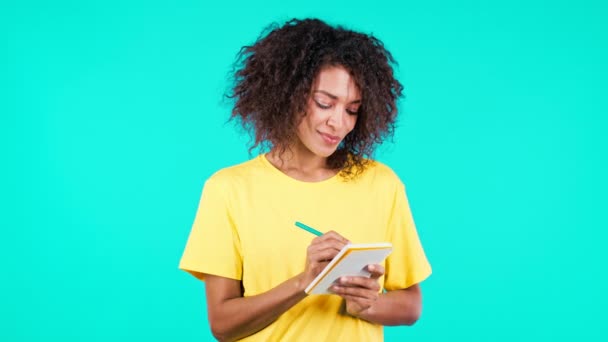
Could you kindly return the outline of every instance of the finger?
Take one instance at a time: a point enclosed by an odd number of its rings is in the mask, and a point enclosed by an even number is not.
[[[349,241],[342,236],[334,231],[329,231],[327,232],[314,238],[313,241],[325,240],[328,239],[335,239],[339,241],[346,242],[348,242]]]
[[[307,250],[308,258],[311,260],[319,261],[320,260],[330,260],[334,258],[338,254],[340,250],[335,247],[336,246],[312,246]]]
[[[329,249],[334,250],[335,250],[336,254],[340,252],[343,246],[344,245],[337,243],[333,242],[335,243],[323,242],[325,243],[313,244],[309,245],[308,250],[307,248],[308,253],[314,253],[320,251]]]
[[[380,292],[380,286],[377,279],[371,279],[373,278],[354,276],[349,276],[347,277],[341,277],[338,281],[337,285],[347,287],[363,288],[371,291]]]
[[[313,254],[318,252],[327,250],[331,250],[335,251],[335,254],[337,254],[341,251],[344,246],[344,245],[338,242],[332,241],[325,241],[323,242],[309,245],[307,250],[309,254]]]
[[[335,239],[339,241],[344,244],[346,244],[350,242],[350,241],[338,233],[332,230],[330,230],[321,237],[323,237]]]
[[[336,250],[332,249],[327,249],[323,250],[315,251],[313,252],[308,254],[308,260],[311,262],[327,262],[331,260],[335,257],[338,252]]]
[[[340,295],[340,297],[347,301],[351,306],[354,304],[358,306],[360,310],[357,311],[362,311],[368,308],[373,305],[374,301],[372,300],[362,298],[349,295]]]
[[[350,287],[338,285],[334,285],[329,288],[332,292],[343,297],[348,296],[360,300],[366,300],[375,301],[378,297],[378,292],[363,288],[357,287]]]
[[[344,247],[343,243],[336,240],[327,240],[312,244],[309,246],[315,249],[322,249],[330,247],[334,248],[339,251]]]
[[[366,270],[370,273],[371,277],[371,279],[377,279],[384,275],[385,274],[385,270],[383,266],[378,264],[371,264],[366,266]]]
[[[345,246],[347,242],[345,242],[341,239],[334,236],[328,235],[329,236],[324,235],[324,236],[319,237],[312,240],[311,245],[332,245],[336,246],[340,249]]]

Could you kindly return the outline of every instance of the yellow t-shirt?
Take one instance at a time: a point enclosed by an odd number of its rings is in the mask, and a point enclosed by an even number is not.
[[[354,243],[387,242],[393,243],[393,251],[384,264],[387,273],[381,282],[387,291],[406,288],[423,280],[430,275],[431,269],[421,246],[410,211],[403,184],[391,169],[375,161],[357,179],[345,181],[338,175],[320,182],[302,182],[289,177],[274,167],[263,154],[244,163],[218,171],[206,181],[194,223],[179,267],[204,280],[202,273],[217,275],[242,281],[245,297],[265,292],[302,272],[305,265],[306,249],[315,235],[294,226],[295,221],[299,221],[323,231],[334,230]],[[310,295],[281,315],[275,322],[260,331],[247,337],[243,341],[376,341],[384,339],[382,326],[346,315],[341,310],[342,299],[336,295]]]

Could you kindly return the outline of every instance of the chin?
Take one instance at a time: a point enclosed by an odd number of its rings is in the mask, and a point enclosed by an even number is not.
[[[326,158],[330,157],[332,155],[336,152],[337,148],[337,146],[328,146],[321,144],[312,144],[308,145],[305,145],[310,152],[319,157]]]
[[[326,150],[328,149],[323,149],[315,152],[315,154],[322,157],[327,158],[334,154],[336,151],[336,149]]]

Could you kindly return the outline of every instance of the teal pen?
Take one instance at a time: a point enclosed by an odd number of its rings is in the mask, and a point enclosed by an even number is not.
[[[320,236],[324,234],[315,229],[300,222],[297,222],[296,220],[295,225],[296,226],[313,234],[317,236]]]

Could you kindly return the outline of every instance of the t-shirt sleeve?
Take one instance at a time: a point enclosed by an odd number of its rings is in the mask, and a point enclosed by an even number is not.
[[[239,238],[232,219],[230,207],[227,198],[227,189],[226,185],[212,178],[205,183],[193,225],[179,265],[180,269],[187,271],[199,279],[204,280],[203,274],[210,274],[238,280],[242,280],[242,258]]]
[[[413,219],[403,184],[399,183],[394,195],[393,206],[389,221],[389,240],[393,245],[393,250],[387,259],[385,268],[386,274],[384,284],[384,288],[388,291],[401,289],[409,287],[422,281],[428,277],[432,271],[421,244]]]

